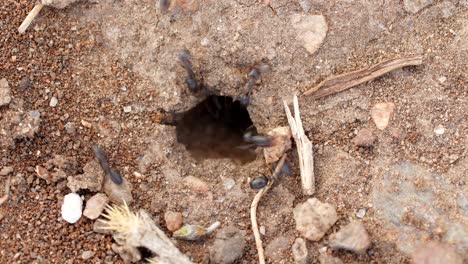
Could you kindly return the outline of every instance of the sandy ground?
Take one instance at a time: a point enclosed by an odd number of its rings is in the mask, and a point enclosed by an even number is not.
[[[244,0],[230,1],[226,0],[186,1],[162,14],[156,1],[82,1],[63,10],[44,8],[25,34],[17,34],[17,28],[34,5],[33,1],[5,0],[0,2],[0,79],[5,78],[9,84],[12,100],[9,106],[0,107],[0,119],[5,123],[11,111],[39,111],[41,123],[38,132],[29,139],[2,138],[0,167],[13,166],[11,196],[0,208],[0,263],[118,263],[123,261],[111,249],[112,237],[92,232],[94,221],[84,218],[72,226],[59,217],[63,196],[69,192],[63,181],[49,184],[35,176],[34,168],[59,155],[75,158],[80,167],[93,160],[92,145],[98,143],[106,149],[111,161],[132,184],[133,208],[145,208],[164,229],[163,215],[167,211],[181,212],[186,223],[209,224],[216,221],[245,230],[247,247],[238,263],[254,263],[257,256],[248,211],[255,192],[249,188],[249,178],[270,172],[259,149],[245,162],[228,158],[207,159],[190,153],[177,139],[177,127],[161,124],[160,113],[186,111],[205,99],[205,95],[191,93],[184,84],[185,72],[177,63],[177,55],[182,48],[191,51],[195,74],[214,94],[237,97],[243,93],[248,73],[253,65],[267,64],[270,69],[255,87],[246,110],[259,133],[287,124],[282,102],[312,87],[328,76],[359,69],[388,59],[420,54],[425,58],[422,66],[399,69],[373,81],[319,100],[303,97],[299,100],[305,130],[314,143],[317,198],[334,206],[340,218],[321,241],[306,243],[313,263],[317,263],[320,250],[339,258],[345,263],[406,263],[417,246],[431,240],[442,241],[464,256],[468,248],[467,164],[466,153],[467,138],[468,6],[467,1],[436,1],[414,14],[405,11],[402,1],[308,1],[272,0],[269,8],[260,1]],[[258,221],[266,230],[263,237],[268,263],[293,263],[290,246],[298,236],[292,211],[295,205],[308,199],[301,194],[296,148],[288,153],[294,176],[283,178],[260,203]],[[328,248],[328,236],[353,219],[359,210],[366,212],[362,219],[372,241],[372,247],[363,255]],[[297,35],[291,18],[295,15],[324,15],[328,29],[325,39],[317,51],[312,54],[306,50]],[[396,106],[390,125],[384,130],[377,129],[370,115],[372,106],[381,102],[391,102]],[[179,242],[178,246],[196,262],[202,262],[214,238],[210,237],[200,242]],[[369,128],[378,139],[371,147],[365,148],[354,146],[353,139],[361,128]],[[183,183],[186,176],[195,176],[207,183],[209,191],[199,193],[185,187]],[[96,253],[90,258],[83,261],[82,252],[89,250]],[[193,142],[203,142],[202,135],[193,135]],[[52,96],[58,100],[56,107],[49,106]],[[306,2],[311,4],[309,11],[303,10]],[[68,130],[66,124],[73,124],[75,131]],[[86,199],[94,193],[81,192]],[[7,177],[0,176],[0,184],[4,184]]]

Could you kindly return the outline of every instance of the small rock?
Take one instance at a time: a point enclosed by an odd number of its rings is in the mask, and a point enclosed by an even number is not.
[[[369,147],[373,146],[374,142],[375,142],[376,138],[373,134],[371,130],[366,128],[362,128],[364,129],[359,130],[356,136],[353,140],[353,142],[356,146],[363,147]]]
[[[185,182],[192,191],[201,193],[205,193],[209,191],[209,187],[207,183],[200,179],[196,177],[192,176],[188,176],[184,178]]]
[[[320,253],[319,260],[320,264],[343,264],[343,262],[340,258],[336,257],[334,257],[325,252],[321,252],[323,253]]]
[[[164,218],[166,223],[166,226],[169,231],[173,232],[181,228],[183,223],[183,217],[181,213],[179,212],[175,212],[169,211],[164,214]]]
[[[309,198],[306,202],[297,205],[294,209],[294,216],[296,224],[296,229],[306,238],[313,241],[317,241],[321,239],[332,225],[337,221],[338,217],[335,208],[331,205],[327,203],[321,203],[318,199],[314,198]]]
[[[330,244],[332,248],[337,249],[343,249],[354,252],[360,254],[364,254],[369,247],[371,243],[367,232],[363,224],[359,221],[355,221],[350,223],[344,227],[340,229],[340,231],[330,236]]]
[[[410,13],[414,14],[418,12],[422,9],[432,4],[432,0],[404,0],[403,2],[405,10]]]
[[[363,218],[364,217],[366,213],[366,209],[363,208],[359,209],[356,213],[356,217],[361,218]]]
[[[58,101],[59,100],[55,97],[52,97],[49,104],[50,107],[55,107],[57,105]]]
[[[438,78],[439,83],[441,84],[446,83],[444,82],[448,79],[444,76],[440,76],[442,77]]]
[[[125,106],[124,108],[123,106],[123,111],[126,113],[130,113],[132,111],[132,107],[130,106]]]
[[[13,170],[13,167],[9,166],[7,166],[3,167],[0,171],[0,176],[6,176],[13,172],[14,168]]]
[[[83,169],[84,173],[79,175],[73,176],[69,176],[67,179],[67,186],[72,192],[76,192],[82,189],[87,189],[93,192],[97,192],[101,190],[103,181],[105,176],[103,171],[101,167],[97,161],[93,161],[88,163],[87,163]]]
[[[0,107],[6,105],[7,105],[11,102],[11,98],[9,85],[7,80],[3,78],[3,79],[0,80]]]
[[[81,198],[78,194],[74,193],[70,193],[64,196],[64,200],[61,208],[61,212],[62,218],[66,221],[71,224],[75,223],[81,218],[82,214],[82,208],[83,202]]]
[[[48,183],[54,182],[58,182],[59,180],[64,179],[67,177],[65,172],[62,170],[58,169],[52,172],[50,172],[45,168],[42,166],[38,165],[35,169],[36,174],[39,178],[43,179]]]
[[[39,112],[35,110],[34,110],[32,111],[31,111],[23,117],[21,121],[16,128],[14,134],[16,139],[17,138],[33,138],[34,136],[39,130],[40,123],[41,121]]]
[[[25,92],[27,90],[31,87],[31,81],[29,77],[23,77],[19,83],[19,89],[21,92]]]
[[[264,237],[266,233],[266,227],[264,226],[260,226],[259,230],[260,234],[262,234]]]
[[[291,22],[292,26],[295,30],[297,35],[296,39],[301,42],[305,49],[311,54],[315,53],[320,47],[326,36],[328,29],[328,27],[324,16],[320,15],[310,15],[294,14],[291,18]]]
[[[74,123],[70,122],[67,122],[64,127],[67,133],[71,135],[75,135],[76,131],[76,129]]]
[[[92,258],[95,254],[95,252],[91,251],[84,251],[81,256],[82,259],[85,260]]]
[[[81,124],[85,127],[87,128],[91,128],[92,127],[92,123],[89,122],[85,120],[81,120]]]
[[[455,252],[452,248],[447,245],[436,242],[428,242],[420,247],[413,253],[411,258],[414,264],[443,264],[447,263],[454,264],[463,264],[463,258]]]
[[[238,259],[242,257],[244,253],[245,243],[244,237],[245,235],[245,231],[242,231],[233,226],[229,226],[222,229],[217,233],[215,241],[209,250],[211,263],[218,264],[227,264],[234,263]]]
[[[104,184],[104,191],[108,196],[111,202],[116,204],[121,205],[125,202],[128,206],[133,200],[133,199],[131,191],[132,190],[132,186],[124,177],[122,183],[118,185],[112,182],[112,180],[108,178],[110,177],[105,177]]]
[[[307,249],[305,240],[301,238],[296,238],[296,239],[292,247],[292,251],[295,263],[296,264],[304,264],[308,263],[307,261],[308,255],[308,251]]]
[[[233,188],[234,187],[236,183],[234,179],[230,178],[225,178],[227,179],[223,179],[223,185],[225,189],[225,190],[229,190]]]
[[[278,127],[266,133],[273,138],[272,144],[273,145],[269,147],[265,147],[263,151],[264,153],[265,160],[267,164],[272,163],[280,159],[285,152],[291,149],[291,132],[289,127]]]
[[[312,6],[311,0],[300,0],[299,3],[304,12],[304,13],[308,13]]]
[[[276,260],[283,259],[287,256],[289,255],[290,244],[290,240],[287,237],[283,236],[282,236],[274,238],[270,243],[269,242],[265,248],[265,256],[271,259]]]
[[[437,135],[443,135],[445,133],[445,129],[443,125],[439,124],[441,125],[438,125],[438,126],[434,128],[434,133]]]
[[[383,130],[387,127],[393,114],[395,106],[394,103],[378,103],[373,106],[371,110],[371,114],[372,118],[378,129]]]
[[[96,219],[100,216],[109,200],[109,199],[105,194],[101,193],[98,193],[93,196],[87,201],[85,209],[83,213],[83,215],[90,219]]]

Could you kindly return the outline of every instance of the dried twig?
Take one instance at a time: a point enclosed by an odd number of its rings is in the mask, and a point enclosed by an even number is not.
[[[268,185],[264,188],[259,191],[255,196],[253,200],[250,208],[251,222],[257,249],[260,264],[265,264],[265,259],[263,246],[259,231],[258,226],[256,215],[257,207],[260,200],[263,195],[269,190],[280,173],[282,167],[285,162],[286,154],[284,154],[278,163]]]
[[[303,128],[299,110],[298,99],[296,94],[293,99],[294,117],[292,115],[286,101],[284,101],[284,106],[293,137],[296,143],[298,151],[300,168],[302,188],[304,195],[313,195],[315,192],[315,184],[314,167],[313,154],[312,143],[306,136]]]
[[[422,65],[422,56],[418,55],[417,56],[395,59],[391,59],[372,66],[367,68],[327,78],[312,89],[307,90],[303,95],[311,95],[315,99],[323,97],[343,91],[360,84],[370,81],[387,73],[400,68],[408,66]]]
[[[44,6],[44,4],[36,4],[34,7],[27,16],[18,29],[19,33],[24,33],[30,25],[35,18],[39,13]]]
[[[7,181],[6,179],[5,188],[5,194],[1,197],[0,198],[0,205],[1,205],[7,201],[9,197],[10,185],[10,177],[8,177]]]

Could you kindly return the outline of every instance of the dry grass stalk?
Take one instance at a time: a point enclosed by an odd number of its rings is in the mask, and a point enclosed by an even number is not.
[[[299,161],[301,177],[302,190],[304,195],[313,195],[315,192],[315,184],[314,167],[312,143],[306,136],[303,128],[299,110],[298,99],[296,94],[293,99],[294,117],[293,117],[289,108],[286,102],[287,101],[283,101],[289,125],[298,150]]]
[[[370,81],[394,70],[404,67],[421,65],[423,60],[422,56],[417,55],[417,56],[408,57],[388,60],[369,67],[367,68],[335,76],[328,77],[323,81],[313,88],[306,91],[303,95],[312,95],[313,98],[316,99],[340,92],[366,82]]]
[[[106,225],[102,228],[115,232],[113,236],[116,242],[125,248],[136,250],[139,247],[144,247],[157,255],[154,259],[159,261],[159,263],[174,264],[192,264],[188,257],[181,253],[178,248],[174,246],[172,242],[165,234],[162,230],[158,228],[151,218],[144,210],[140,210],[137,214],[131,212],[127,205],[125,204],[122,206],[115,205],[106,209],[106,214],[102,215],[108,220],[100,220]]]
[[[260,264],[265,264],[265,259],[263,245],[260,234],[257,221],[256,215],[258,204],[263,195],[270,189],[279,174],[281,169],[284,164],[286,158],[286,154],[284,154],[278,163],[273,173],[269,183],[266,187],[260,190],[255,196],[253,200],[250,208],[251,222],[257,249],[259,261]]]
[[[30,25],[35,18],[39,13],[44,6],[44,4],[36,4],[34,7],[27,16],[18,29],[19,34],[20,33],[24,33]]]

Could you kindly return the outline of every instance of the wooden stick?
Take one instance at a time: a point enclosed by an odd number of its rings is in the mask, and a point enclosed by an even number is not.
[[[292,135],[296,143],[298,151],[301,179],[302,189],[304,195],[313,195],[315,192],[315,184],[314,167],[313,154],[312,143],[306,136],[303,128],[299,110],[298,99],[296,94],[293,99],[294,117],[292,115],[286,101],[283,101],[289,125],[290,125]]]
[[[27,16],[18,29],[19,33],[24,33],[30,25],[35,18],[39,13],[44,6],[44,4],[36,4],[34,7]]]
[[[261,264],[265,264],[265,259],[263,246],[258,226],[256,215],[258,204],[263,195],[270,189],[277,177],[280,172],[282,167],[284,164],[286,158],[286,154],[284,154],[278,163],[268,185],[264,188],[259,191],[255,196],[252,202],[250,210],[252,228],[254,235],[255,240],[258,254],[259,262]]]
[[[323,81],[313,88],[306,91],[303,95],[312,95],[314,99],[316,99],[340,92],[369,81],[381,76],[387,73],[400,68],[408,66],[422,65],[422,56],[416,55],[417,56],[395,59],[391,59],[369,67],[367,68],[335,76],[328,77]]]

